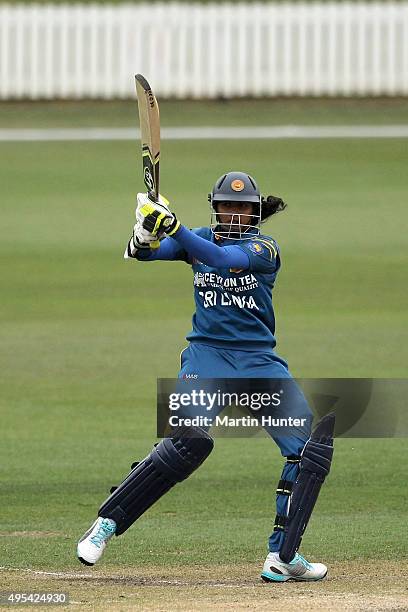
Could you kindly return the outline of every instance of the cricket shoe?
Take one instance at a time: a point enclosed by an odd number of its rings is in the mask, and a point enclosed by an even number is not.
[[[318,563],[310,563],[299,554],[297,553],[290,563],[284,563],[280,558],[278,552],[270,552],[266,558],[261,576],[265,582],[284,582],[289,580],[300,581],[315,581],[323,579],[327,573],[327,568],[324,564]]]
[[[108,518],[98,517],[97,519],[90,528],[82,537],[79,541],[77,547],[77,554],[79,561],[85,565],[90,566],[94,565],[99,560],[102,555],[106,545],[110,538],[115,534],[116,528],[116,522]]]

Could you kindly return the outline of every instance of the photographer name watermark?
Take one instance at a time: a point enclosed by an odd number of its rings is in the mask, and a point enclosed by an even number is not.
[[[271,416],[263,416],[259,417],[244,416],[240,417],[220,416],[210,417],[206,416],[186,417],[175,415],[171,415],[168,420],[170,427],[178,427],[183,426],[208,428],[213,426],[216,427],[228,427],[232,428],[251,427],[271,427],[279,429],[283,429],[297,427],[305,427],[307,423],[307,418],[294,418],[290,417],[286,418],[275,418]]]

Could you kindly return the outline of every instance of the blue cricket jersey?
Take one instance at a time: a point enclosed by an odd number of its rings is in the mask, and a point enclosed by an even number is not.
[[[223,241],[214,236],[210,228],[203,227],[191,231],[205,239],[223,246],[237,245],[249,256],[250,264],[249,270],[223,269],[207,266],[196,259],[190,260],[187,256],[186,261],[192,265],[194,276],[194,292],[196,311],[192,320],[193,328],[187,337],[188,341],[206,344],[217,347],[246,349],[251,350],[259,348],[272,349],[276,346],[275,333],[275,320],[272,302],[272,290],[280,265],[280,258],[278,245],[270,236],[256,235],[247,240],[229,240]]]

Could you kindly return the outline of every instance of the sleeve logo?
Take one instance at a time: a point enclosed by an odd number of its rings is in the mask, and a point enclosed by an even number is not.
[[[250,250],[257,254],[260,254],[264,252],[264,248],[258,243],[256,242],[252,242],[248,245]]]

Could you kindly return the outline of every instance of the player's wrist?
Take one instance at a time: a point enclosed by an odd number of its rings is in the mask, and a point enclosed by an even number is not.
[[[165,228],[165,232],[167,236],[174,236],[180,228],[181,227],[181,223],[180,222],[173,213],[173,218],[167,228]]]
[[[177,221],[177,226],[175,226],[171,234],[171,238],[172,237],[176,239],[183,234],[184,230],[185,231],[189,232],[190,230],[178,220]],[[170,234],[165,234],[169,236]]]

